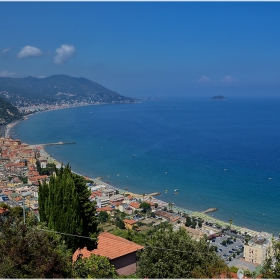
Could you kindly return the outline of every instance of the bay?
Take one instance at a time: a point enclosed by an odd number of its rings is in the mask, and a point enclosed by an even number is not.
[[[234,224],[260,231],[264,230],[278,235],[280,231],[280,217],[278,210],[280,191],[280,147],[279,112],[280,98],[232,98],[224,101],[198,97],[170,98],[158,100],[148,100],[141,103],[77,107],[40,113],[30,116],[28,120],[21,122],[11,130],[11,136],[30,144],[38,144],[62,141],[67,142],[75,141],[76,145],[47,146],[46,151],[58,160],[65,164],[69,163],[74,171],[92,178],[103,176],[111,185],[137,193],[161,192],[159,199],[193,211],[203,211],[212,207],[218,208],[217,212],[211,213],[214,217],[226,221],[232,219]],[[174,189],[178,189],[178,195],[174,195]]]

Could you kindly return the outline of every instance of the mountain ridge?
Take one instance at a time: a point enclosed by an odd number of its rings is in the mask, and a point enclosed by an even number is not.
[[[23,78],[14,78],[0,77],[0,96],[12,104],[17,107],[24,107],[34,105],[47,104],[49,105],[71,103],[83,103],[87,104],[104,103],[133,103],[135,99],[121,95],[114,91],[110,90],[99,84],[83,77],[78,78],[63,74],[61,75],[53,75],[43,78],[38,78],[30,76]]]
[[[0,98],[0,126],[3,125],[5,125],[16,120],[17,120],[21,119],[23,115],[22,115],[16,107],[2,98]]]

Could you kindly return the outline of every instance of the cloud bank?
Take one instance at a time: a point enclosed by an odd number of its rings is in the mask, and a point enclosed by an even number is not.
[[[220,85],[226,85],[226,86],[235,84],[239,81],[237,79],[233,77],[228,75],[223,78],[219,80],[213,80],[211,79],[207,76],[202,75],[199,79],[196,80],[196,83],[201,84],[206,84],[215,86]]]
[[[17,56],[19,57],[17,58],[21,58],[32,57],[40,56],[42,55],[42,51],[38,48],[32,46],[26,45],[28,46],[23,47],[20,52],[19,52]]]
[[[0,72],[0,77],[11,77],[15,75],[17,73],[11,72],[9,72],[5,70],[4,70]]]
[[[72,45],[63,44],[63,45],[56,49],[56,55],[54,58],[54,62],[55,64],[60,65],[64,64],[70,59],[74,57],[76,53],[76,50],[74,46]]]
[[[211,81],[209,77],[202,75],[201,78],[200,78],[195,82],[202,83],[209,83]]]
[[[220,81],[224,84],[229,85],[236,83],[238,80],[235,78],[231,76],[226,76]]]

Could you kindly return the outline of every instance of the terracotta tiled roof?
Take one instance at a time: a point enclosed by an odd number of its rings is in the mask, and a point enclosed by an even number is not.
[[[134,220],[132,220],[124,219],[123,222],[128,224],[132,225],[138,222]]]
[[[122,204],[124,202],[120,201],[115,201],[117,202],[111,202],[111,205],[117,206]]]
[[[3,209],[5,208],[0,207],[0,214],[2,214],[9,211],[8,209]]]
[[[100,191],[93,191],[91,194],[91,198],[93,198],[97,196],[102,196],[102,192]]]
[[[178,216],[176,216],[171,218],[170,219],[171,222],[175,222],[177,220],[181,218]]]
[[[82,249],[77,249],[75,253],[73,255],[73,261],[76,261],[78,255],[82,253],[83,257],[90,257],[91,254],[99,255],[100,256],[104,256],[111,260],[137,251],[143,248],[144,247],[133,242],[127,240],[121,237],[116,236],[108,232],[102,232],[98,237],[98,244],[97,249],[95,249],[91,251],[87,250],[87,248],[86,247]]]
[[[105,207],[97,208],[96,210],[97,212],[106,211],[110,211],[114,210],[111,206],[107,206]]]
[[[140,207],[140,205],[136,202],[131,202],[129,205],[134,208],[137,209],[141,208]]]

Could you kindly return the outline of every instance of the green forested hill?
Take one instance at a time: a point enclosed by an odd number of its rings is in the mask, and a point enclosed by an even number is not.
[[[0,125],[9,123],[16,120],[20,119],[22,116],[18,109],[8,102],[6,101],[2,98],[0,98]]]
[[[25,77],[27,78],[8,78],[0,77],[0,96],[7,100],[17,107],[39,104],[61,104],[66,102],[71,103],[79,103],[84,102],[89,104],[98,102],[103,103],[125,103],[134,102],[134,98],[125,97],[98,84],[90,80],[83,78],[76,78],[65,75],[54,75],[49,77],[43,78]]]

